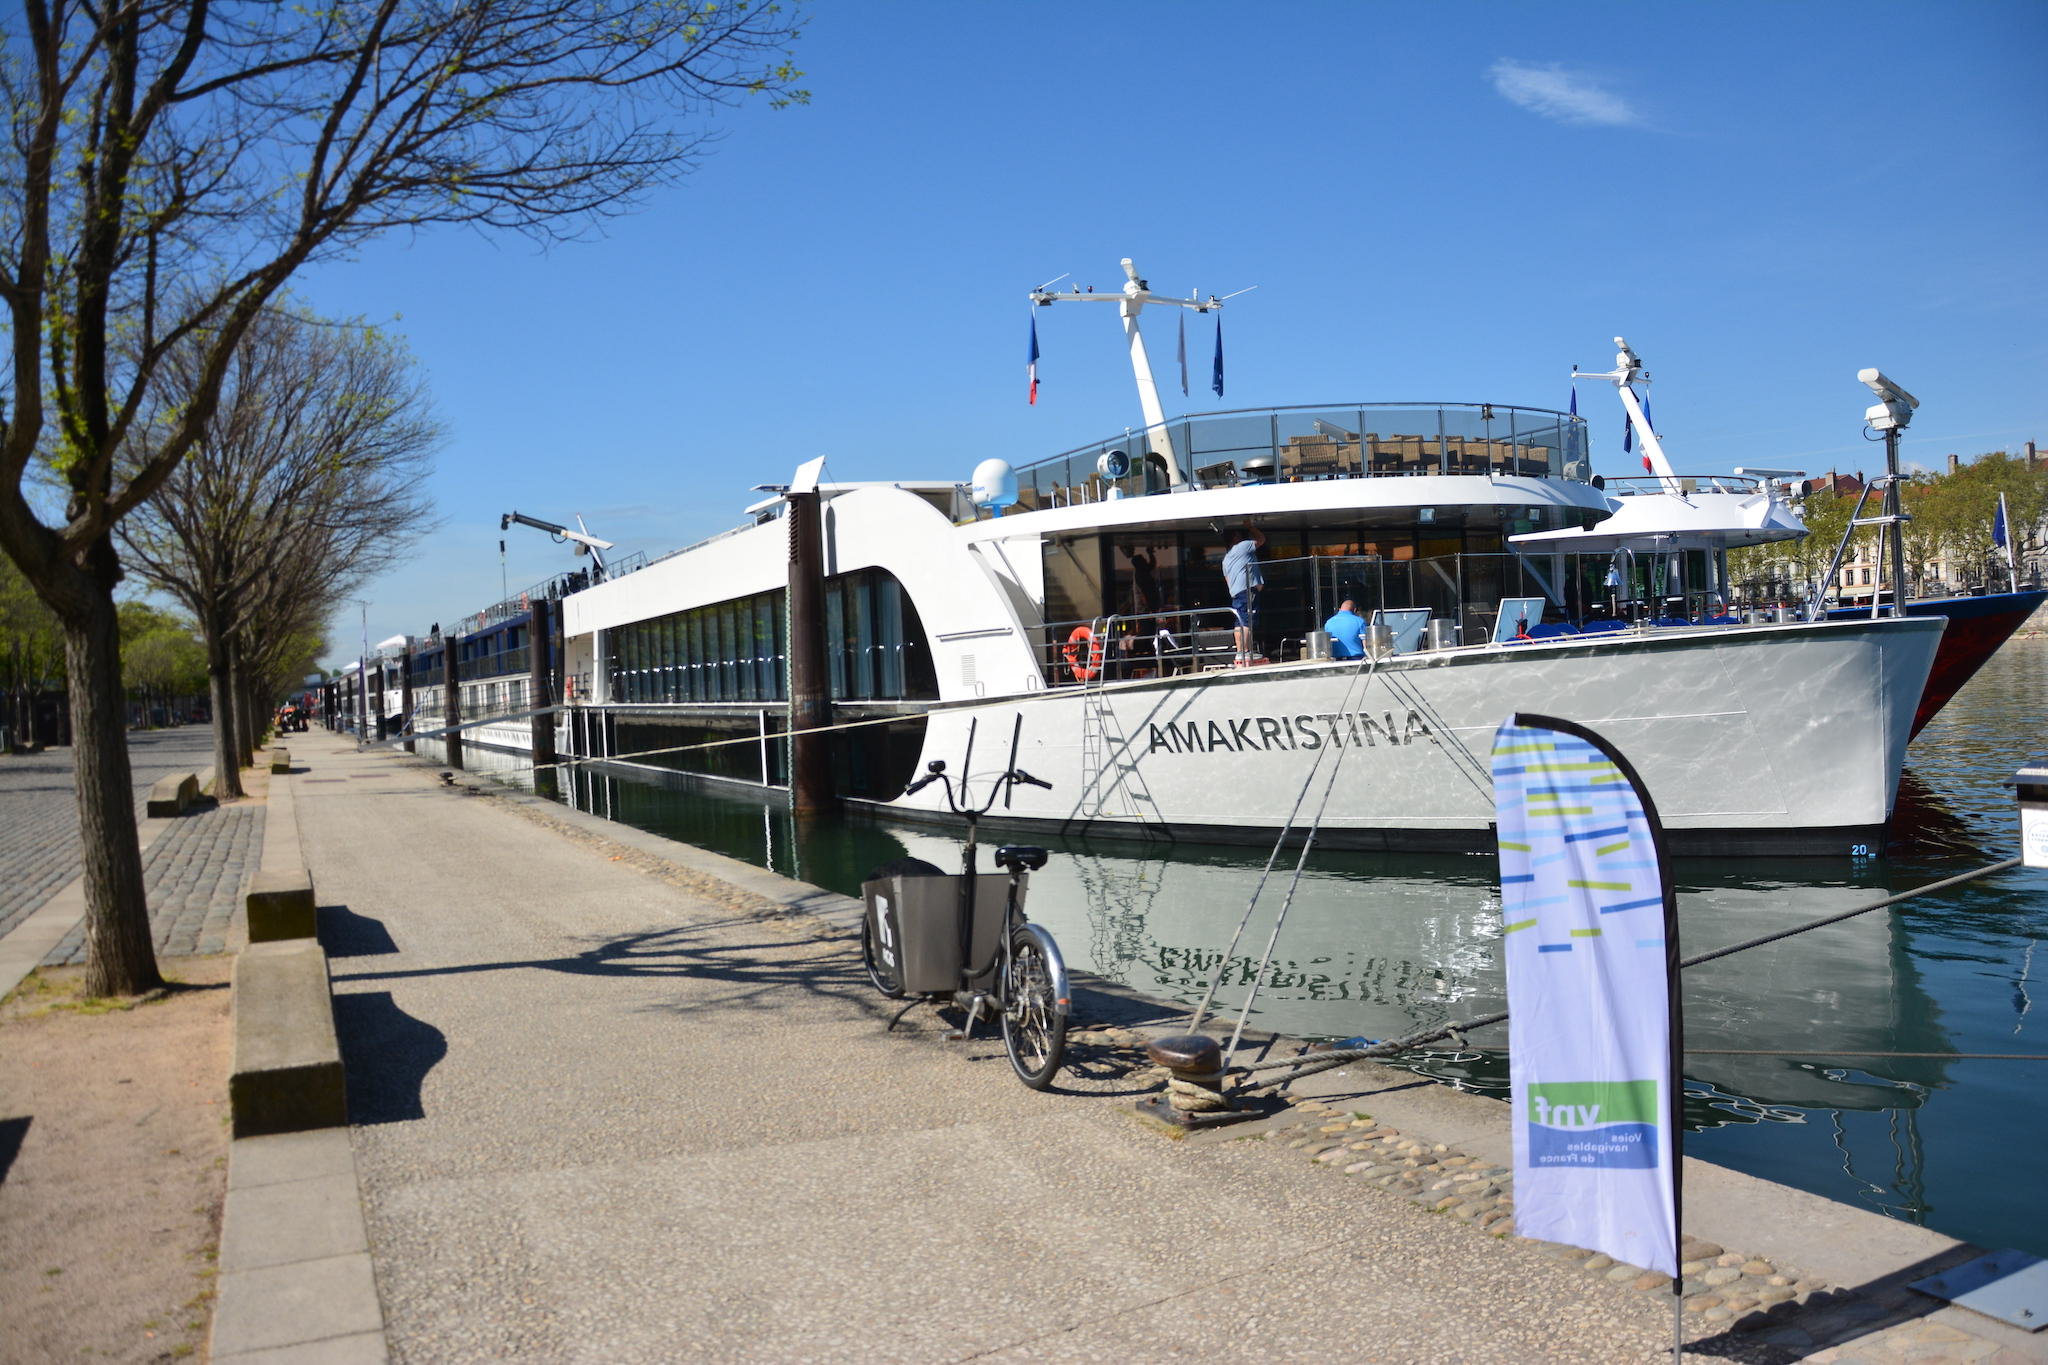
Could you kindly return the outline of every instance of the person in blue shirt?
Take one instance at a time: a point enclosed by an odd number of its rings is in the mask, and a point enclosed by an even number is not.
[[[1361,658],[1363,653],[1361,639],[1367,621],[1356,613],[1354,600],[1345,599],[1336,611],[1324,624],[1323,628],[1330,638],[1332,657],[1342,659]]]
[[[1235,642],[1237,661],[1240,666],[1250,662],[1254,645],[1258,594],[1263,585],[1263,576],[1258,563],[1257,552],[1264,542],[1263,532],[1248,522],[1240,532],[1237,540],[1224,554],[1221,565],[1236,617]]]

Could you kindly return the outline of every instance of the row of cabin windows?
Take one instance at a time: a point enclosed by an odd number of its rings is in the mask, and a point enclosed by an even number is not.
[[[786,700],[786,592],[779,590],[671,614],[603,632],[613,699],[627,703],[769,701]],[[827,584],[825,634],[831,693],[836,700],[937,699],[936,679],[923,629],[914,608],[893,576],[879,569],[836,577]]]
[[[521,622],[457,643],[458,674],[464,680],[527,674],[531,666],[526,647],[530,632],[529,624]],[[442,652],[447,646],[443,643],[415,655],[412,662],[414,688],[438,685],[443,681]]]
[[[626,702],[771,701],[783,698],[782,667],[785,639],[783,592],[777,591],[662,616],[603,632],[613,699]]]

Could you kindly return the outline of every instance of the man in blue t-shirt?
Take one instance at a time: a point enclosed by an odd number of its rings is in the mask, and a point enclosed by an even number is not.
[[[1264,542],[1263,532],[1247,523],[1239,534],[1239,539],[1223,554],[1222,567],[1236,618],[1235,643],[1237,662],[1241,665],[1249,663],[1252,655],[1258,594],[1263,585],[1263,578],[1257,559],[1257,552]]]
[[[1367,621],[1356,613],[1354,600],[1345,599],[1336,611],[1324,624],[1323,628],[1330,638],[1332,658],[1345,659],[1361,658],[1363,653],[1361,639]]]

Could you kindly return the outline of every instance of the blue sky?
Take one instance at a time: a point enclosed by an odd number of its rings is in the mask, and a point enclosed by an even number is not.
[[[817,5],[797,53],[813,103],[719,115],[723,140],[698,173],[582,242],[551,248],[451,231],[384,241],[297,284],[321,311],[386,321],[411,341],[451,435],[433,482],[442,522],[404,565],[367,586],[369,639],[424,629],[500,598],[499,513],[516,508],[657,554],[738,522],[750,489],[824,453],[831,478],[958,478],[990,454],[1022,463],[1139,423],[1113,308],[1041,310],[1041,403],[1025,405],[1026,292],[1060,273],[1111,290],[1128,254],[1161,292],[1259,287],[1227,308],[1228,393],[1220,403],[1204,388],[1209,322],[1190,320],[1198,371],[1188,408],[1442,399],[1564,407],[1570,368],[1607,369],[1620,333],[1645,357],[1660,434],[1681,472],[1754,464],[1869,469],[1883,456],[1861,439],[1859,368],[1876,364],[1924,400],[1904,453],[1920,464],[2048,438],[2048,82],[2048,4],[1159,4],[887,3]],[[544,534],[513,528],[503,576],[513,591],[574,565]],[[1602,472],[1629,472],[1611,389],[1584,393]],[[354,605],[335,622],[335,657],[352,657],[362,627]],[[1170,367],[1170,318],[1150,312],[1154,360]]]

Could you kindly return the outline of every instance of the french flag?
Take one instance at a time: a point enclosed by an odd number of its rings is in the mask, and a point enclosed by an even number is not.
[[[1027,370],[1029,382],[1028,400],[1031,405],[1035,405],[1038,389],[1038,380],[1037,367],[1040,354],[1040,350],[1036,332],[1035,313],[1030,318],[1030,327]]]

